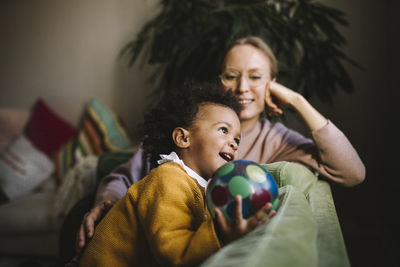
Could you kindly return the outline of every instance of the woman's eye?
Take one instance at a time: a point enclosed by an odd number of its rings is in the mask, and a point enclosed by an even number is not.
[[[261,76],[257,75],[254,75],[250,76],[250,79],[253,80],[257,80],[261,79]]]
[[[237,76],[231,75],[226,75],[223,77],[227,80],[231,80],[230,81],[232,80],[236,80],[237,78]]]
[[[228,133],[228,129],[226,127],[222,127],[218,130],[221,132],[225,134]]]

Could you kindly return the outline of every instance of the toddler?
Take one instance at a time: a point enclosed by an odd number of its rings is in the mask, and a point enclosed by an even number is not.
[[[274,211],[268,212],[272,206],[268,202],[259,212],[246,220],[241,217],[241,197],[236,197],[235,217],[232,224],[228,224],[220,211],[216,208],[216,220],[213,220],[207,209],[205,199],[205,190],[208,180],[220,166],[237,158],[240,139],[240,123],[238,115],[240,106],[231,91],[225,91],[217,85],[209,84],[194,85],[188,83],[183,89],[167,97],[155,108],[145,116],[143,138],[144,154],[149,157],[153,169],[147,176],[131,186],[126,195],[113,206],[96,228],[94,235],[80,258],[80,266],[196,266],[223,246],[251,231],[257,226],[267,221],[274,215]]]

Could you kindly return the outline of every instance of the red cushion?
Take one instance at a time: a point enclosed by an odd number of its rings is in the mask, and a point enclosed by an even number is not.
[[[39,98],[35,104],[33,111],[26,128],[25,133],[28,138],[37,148],[50,157],[51,157],[58,151],[60,147],[66,143],[75,136],[76,132],[75,128],[68,123],[60,117],[52,110],[47,106],[43,99]]]

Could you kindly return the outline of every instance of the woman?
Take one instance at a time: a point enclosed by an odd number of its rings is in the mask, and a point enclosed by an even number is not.
[[[362,182],[365,177],[365,168],[357,153],[343,133],[331,122],[314,109],[303,96],[275,82],[277,71],[277,62],[269,47],[259,37],[248,37],[236,41],[229,48],[222,65],[221,82],[225,89],[233,89],[242,106],[242,110],[240,114],[241,126],[241,143],[239,149],[239,158],[262,163],[269,163],[279,161],[292,161],[301,163],[313,169],[328,179],[347,187],[354,186]],[[77,237],[77,252],[84,247],[87,238],[92,238],[94,231],[94,225],[111,206],[125,194],[130,185],[146,175],[149,171],[149,163],[143,159],[142,151],[140,148],[129,162],[119,167],[106,177],[102,181],[98,188],[94,207],[85,215]],[[270,115],[282,115],[284,108],[291,108],[298,112],[311,132],[313,140],[307,138],[279,123],[272,123],[261,115],[265,109]]]

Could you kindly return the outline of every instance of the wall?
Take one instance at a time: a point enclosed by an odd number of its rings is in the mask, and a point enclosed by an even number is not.
[[[150,87],[144,82],[148,67],[127,68],[127,61],[118,57],[120,51],[125,44],[134,38],[141,26],[158,11],[158,0],[74,0],[70,1],[52,0],[18,1],[6,0],[0,2],[0,34],[1,38],[0,61],[0,107],[9,107],[30,108],[38,97],[43,97],[48,104],[72,124],[76,126],[83,110],[83,106],[93,95],[120,114],[131,131],[142,116],[141,113],[146,103],[147,92]]]

